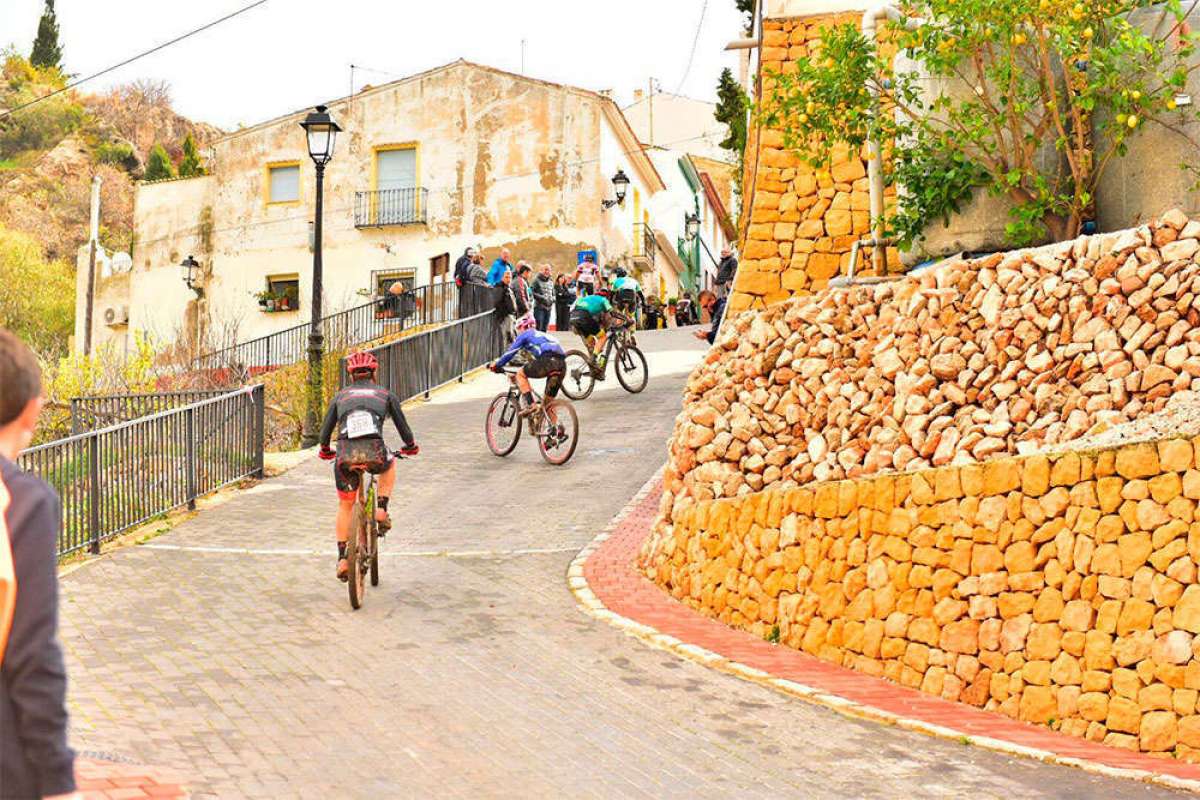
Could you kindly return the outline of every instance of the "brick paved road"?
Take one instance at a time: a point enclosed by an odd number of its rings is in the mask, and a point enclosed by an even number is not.
[[[546,466],[527,440],[505,461],[488,454],[481,433],[486,398],[501,388],[490,375],[409,413],[424,453],[403,465],[380,587],[360,612],[350,613],[344,588],[332,578],[332,493],[327,464],[314,461],[204,513],[153,543],[177,549],[127,548],[71,574],[64,581],[64,639],[69,653],[75,745],[193,775],[198,797],[501,797],[1124,797],[1176,796],[1138,784],[1102,779],[845,718],[646,647],[578,611],[566,587],[565,570],[574,553],[605,525],[662,462],[687,364],[696,359],[693,339],[673,331],[644,337],[656,373],[644,396],[602,390],[579,406],[586,439],[568,468]],[[489,550],[498,556],[435,555],[444,550]]]

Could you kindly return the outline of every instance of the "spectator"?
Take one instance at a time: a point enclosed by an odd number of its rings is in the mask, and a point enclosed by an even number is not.
[[[693,333],[699,339],[706,340],[710,345],[714,343],[720,327],[726,300],[717,298],[714,293],[708,290],[703,290],[697,298],[702,309],[709,314],[711,322],[710,329],[706,331],[702,329]]]
[[[595,262],[594,256],[590,254],[586,254],[583,261],[578,266],[575,275],[577,286],[577,292],[578,296],[582,297],[596,292],[596,284],[599,270]]]
[[[497,323],[506,349],[515,338],[513,326],[517,315],[517,306],[513,286],[513,276],[511,270],[507,270],[502,273],[501,282],[497,288],[500,290],[495,304]]]
[[[554,293],[556,310],[556,331],[565,332],[570,330],[570,315],[571,307],[576,298],[575,294],[570,285],[568,275],[564,273],[558,276],[555,281]]]
[[[502,248],[498,257],[493,263],[487,274],[487,283],[491,286],[497,286],[501,283],[502,275],[505,271],[511,272],[512,268],[510,251],[506,248]]]
[[[714,286],[715,292],[719,299],[727,298],[737,271],[738,265],[737,257],[733,255],[731,247],[727,244],[721,249],[721,260],[719,264]]]
[[[458,318],[469,316],[469,305],[470,289],[466,288],[469,283],[469,272],[475,252],[474,247],[467,247],[463,254],[456,262],[454,272],[454,280],[458,290]]]
[[[646,330],[656,330],[661,327],[665,327],[665,319],[659,298],[655,295],[651,295],[646,299],[646,303],[644,317]]]
[[[0,610],[6,619],[12,613],[6,646],[0,650],[0,793],[5,798],[75,798],[74,753],[67,744],[66,677],[63,657],[57,638],[58,613],[56,548],[60,522],[60,503],[53,490],[41,480],[20,470],[14,461],[32,439],[42,405],[40,371],[33,353],[11,333],[0,327],[0,476],[0,545],[11,549],[16,588],[14,606]]]
[[[418,305],[416,298],[408,289],[402,280],[396,280],[389,286],[386,297],[383,302],[385,317],[398,319],[402,327],[406,320],[414,315]]]
[[[467,282],[465,287],[469,300],[467,310],[468,316],[480,313],[490,309],[494,301],[493,294],[494,290],[487,284],[487,272],[482,265],[482,256],[480,248],[476,248],[467,272]]]
[[[516,279],[513,283],[513,287],[517,308],[517,319],[531,314],[533,305],[532,290],[530,286],[532,269],[526,262],[520,261],[517,268]]]
[[[676,324],[680,327],[684,327],[693,324],[692,319],[692,302],[690,292],[684,292],[683,296],[677,301],[675,312]]]
[[[538,331],[546,332],[549,328],[551,316],[555,303],[555,291],[550,264],[544,263],[541,267],[539,273],[534,279],[532,285],[532,290],[534,301],[534,315]]]

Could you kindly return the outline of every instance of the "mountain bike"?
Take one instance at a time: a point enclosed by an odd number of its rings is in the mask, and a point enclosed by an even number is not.
[[[588,350],[569,350],[565,356],[567,367],[563,382],[563,392],[572,400],[584,400],[593,392],[597,380],[603,380],[609,363],[613,364],[618,381],[626,391],[635,394],[644,390],[648,382],[648,368],[645,356],[637,345],[631,323],[610,329],[603,352],[597,358]]]
[[[365,599],[366,584],[365,579],[369,574],[370,586],[379,586],[379,575],[378,522],[375,517],[376,503],[376,476],[366,470],[366,465],[352,464],[348,468],[360,474],[358,493],[352,512],[351,529],[346,548],[346,558],[350,568],[347,582],[351,607],[356,610],[361,607]],[[397,451],[392,454],[398,461],[405,457]]]
[[[509,383],[508,392],[497,395],[490,404],[485,421],[485,435],[490,451],[503,458],[514,450],[520,438],[524,423],[528,422],[530,433],[537,438],[539,450],[546,461],[554,465],[563,465],[571,458],[577,447],[579,428],[578,418],[574,407],[568,402],[557,398],[546,400],[534,390],[536,410],[528,415],[522,413],[521,393],[516,382],[516,368],[506,367],[504,371]],[[551,410],[556,418],[557,422],[551,422]]]

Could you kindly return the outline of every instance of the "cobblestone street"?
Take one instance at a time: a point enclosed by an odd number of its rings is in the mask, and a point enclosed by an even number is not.
[[[644,395],[632,396],[610,383],[578,405],[583,437],[573,461],[561,469],[545,464],[527,437],[507,460],[489,454],[482,436],[487,399],[502,389],[502,379],[484,374],[407,412],[423,453],[400,464],[392,512],[396,527],[384,544],[381,587],[369,592],[363,610],[350,612],[345,587],[334,579],[332,524],[335,506],[330,467],[315,459],[216,506],[144,546],[124,548],[71,573],[63,581],[63,637],[69,660],[74,746],[168,769],[188,778],[194,796],[283,798],[804,797],[1137,798],[1182,796],[1166,790],[1019,759],[845,717],[649,648],[580,612],[566,585],[566,566],[661,465],[688,368],[702,356],[701,344],[683,331],[642,334],[652,377]]]

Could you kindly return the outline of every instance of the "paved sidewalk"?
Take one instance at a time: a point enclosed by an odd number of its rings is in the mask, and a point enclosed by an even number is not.
[[[135,765],[122,764],[82,757],[76,760],[76,781],[83,800],[173,800],[186,797],[186,792],[178,777],[159,769]]]
[[[385,544],[381,584],[360,612],[350,612],[344,587],[333,579],[333,495],[328,465],[313,461],[197,516],[148,546],[124,549],[74,572],[63,580],[63,636],[68,655],[75,745],[181,772],[197,797],[446,798],[1111,797],[1161,797],[1175,793],[999,755],[843,716],[651,648],[581,613],[566,585],[567,566],[661,465],[688,367],[702,355],[685,331],[640,336],[650,353],[653,374],[647,392],[635,397],[608,386],[578,406],[585,437],[572,463],[560,469],[545,464],[527,439],[506,460],[493,457],[482,442],[484,408],[503,382],[489,374],[408,414],[423,449],[419,459],[403,462],[393,512],[398,525]]]
[[[1106,746],[963,704],[953,702],[830,663],[785,646],[774,645],[701,614],[676,600],[634,569],[634,560],[650,531],[662,494],[662,480],[653,479],[641,495],[627,506],[618,524],[579,559],[588,592],[608,611],[624,619],[621,625],[640,624],[676,641],[663,644],[710,665],[755,680],[779,680],[778,687],[851,715],[885,724],[895,724],[950,739],[967,738],[986,747],[1069,764],[1105,774],[1119,773],[1130,781],[1145,780],[1194,790],[1200,787],[1200,765]],[[648,635],[629,626],[634,635]]]

